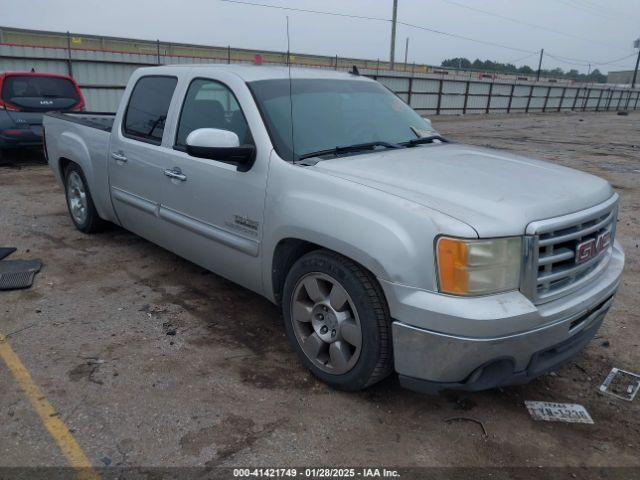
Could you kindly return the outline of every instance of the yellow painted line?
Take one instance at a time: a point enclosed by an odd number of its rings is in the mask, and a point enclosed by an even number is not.
[[[28,398],[48,432],[53,438],[72,467],[76,470],[78,478],[82,480],[100,480],[99,476],[92,467],[91,463],[65,424],[59,417],[53,406],[48,402],[40,389],[34,382],[31,376],[2,333],[0,333],[0,356]]]

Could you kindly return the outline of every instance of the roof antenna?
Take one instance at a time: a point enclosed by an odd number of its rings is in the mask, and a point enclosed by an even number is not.
[[[292,153],[291,162],[295,164],[295,159],[294,132],[293,109],[292,84],[291,70],[290,53],[290,45],[289,22],[289,16],[286,16],[286,22],[287,44],[287,60],[289,83],[290,107],[291,135],[291,149]]]
[[[349,73],[352,75],[359,76],[360,74],[358,69],[356,65],[354,64],[352,67],[352,69]]]

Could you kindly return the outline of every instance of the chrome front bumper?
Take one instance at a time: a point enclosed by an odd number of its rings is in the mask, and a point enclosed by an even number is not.
[[[394,321],[392,326],[395,368],[403,384],[411,388],[427,391],[436,391],[448,388],[478,390],[507,384],[522,383],[558,367],[579,352],[595,334],[611,304],[619,284],[624,262],[624,254],[616,241],[607,266],[598,278],[568,296],[536,306],[518,291],[477,298],[465,298],[448,296],[381,281]]]

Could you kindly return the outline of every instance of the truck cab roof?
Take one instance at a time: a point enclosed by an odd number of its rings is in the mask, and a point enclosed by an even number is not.
[[[196,74],[200,74],[205,75],[223,71],[234,74],[248,82],[263,80],[284,79],[289,78],[289,71],[292,78],[324,79],[374,81],[365,77],[343,72],[312,68],[289,68],[285,66],[262,66],[242,64],[186,64],[182,65],[169,65],[154,67],[146,67],[139,70],[141,75],[162,74],[176,74],[189,72],[191,75]]]

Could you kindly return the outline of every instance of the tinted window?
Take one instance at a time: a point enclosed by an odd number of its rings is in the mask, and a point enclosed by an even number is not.
[[[375,141],[401,143],[418,137],[435,133],[430,124],[391,92],[378,83],[360,80],[340,80],[294,79],[290,85],[289,80],[267,80],[253,82],[249,85],[255,96],[277,151],[282,158],[290,160],[295,146],[295,157],[317,151],[343,146]],[[293,128],[293,147],[292,142],[292,124]],[[291,116],[293,109],[293,123]]]
[[[167,115],[174,90],[178,79],[171,77],[150,76],[141,78],[136,84],[131,95],[125,116],[124,129],[125,134],[141,140],[159,144],[161,142]]]
[[[238,135],[240,144],[251,143],[250,136],[246,120],[235,97],[228,87],[216,81],[204,79],[196,79],[191,84],[187,92],[180,117],[176,139],[176,146],[183,149],[186,145],[186,137],[194,130],[201,128],[214,128],[232,131]]]
[[[10,76],[6,77],[3,83],[1,93],[3,100],[20,107],[27,109],[40,110],[65,109],[72,108],[80,102],[80,98],[73,83],[67,79],[54,77],[40,76]]]

